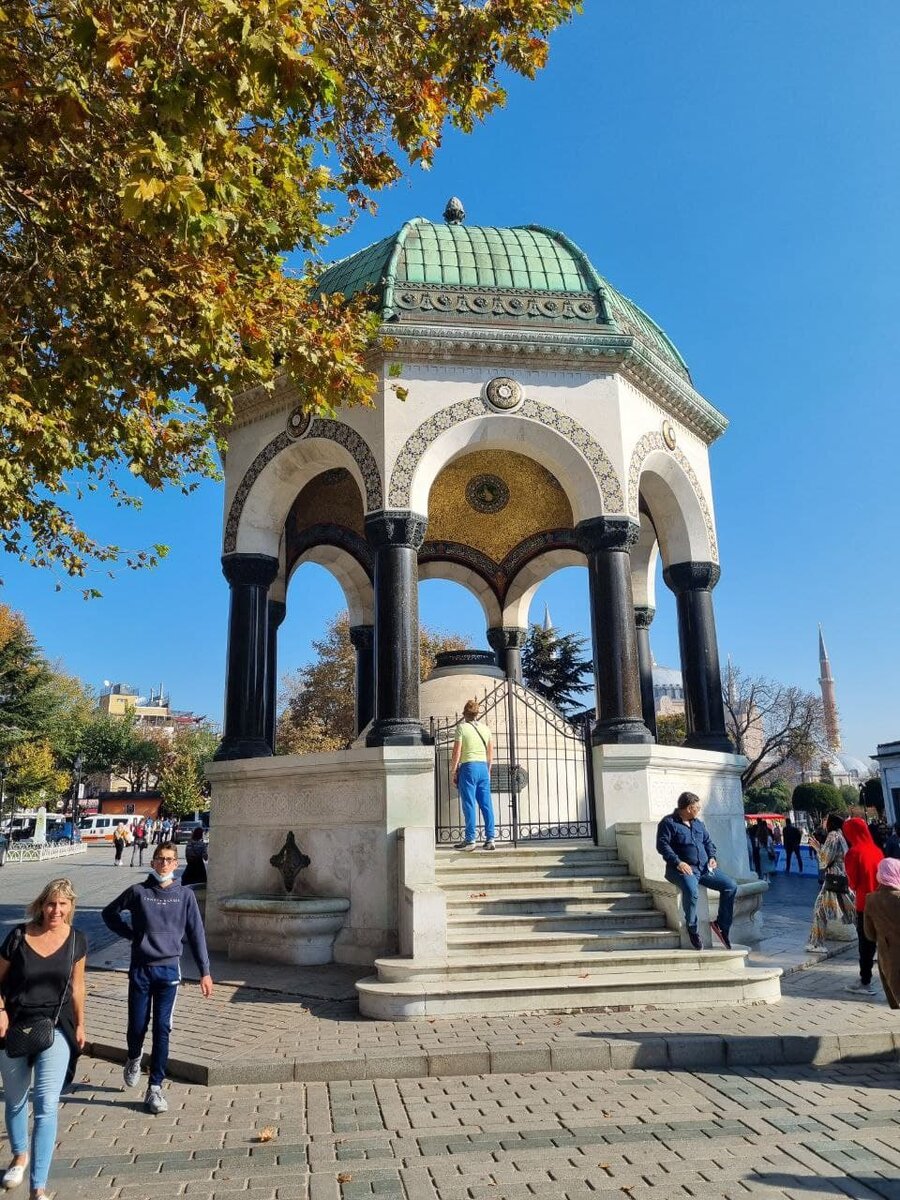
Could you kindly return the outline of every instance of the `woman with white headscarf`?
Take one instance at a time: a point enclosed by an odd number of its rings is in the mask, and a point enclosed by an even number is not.
[[[877,889],[867,894],[864,912],[864,935],[877,944],[877,963],[884,991],[891,1009],[900,1009],[900,860],[886,857],[878,864],[876,873]]]

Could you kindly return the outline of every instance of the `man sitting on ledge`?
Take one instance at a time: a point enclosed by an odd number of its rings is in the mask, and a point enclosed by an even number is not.
[[[659,823],[657,834],[657,850],[666,863],[665,877],[669,883],[680,885],[682,901],[689,940],[695,950],[703,950],[703,945],[698,932],[697,916],[699,886],[720,892],[718,920],[710,923],[710,929],[726,949],[732,949],[729,937],[737,888],[735,882],[717,867],[716,849],[703,822],[699,820],[701,802],[695,794],[685,791],[678,797],[676,810]]]

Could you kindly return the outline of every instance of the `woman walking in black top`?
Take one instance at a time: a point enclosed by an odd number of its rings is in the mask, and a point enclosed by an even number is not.
[[[71,926],[76,897],[68,879],[53,879],[27,908],[28,922],[13,929],[0,947],[0,1071],[4,1085],[6,1128],[14,1158],[0,1180],[8,1190],[22,1183],[30,1164],[30,1200],[44,1200],[56,1138],[58,1102],[65,1082],[72,1077],[75,1061],[84,1044],[84,973],[87,942],[83,934]],[[12,1057],[7,1051],[7,1034],[24,1020],[30,1024],[43,1016],[55,1022],[52,1044],[30,1057]],[[28,1126],[28,1096],[32,1080],[33,1130],[29,1157]]]

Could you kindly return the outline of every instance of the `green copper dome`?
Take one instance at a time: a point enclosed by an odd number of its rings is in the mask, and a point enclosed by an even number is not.
[[[670,339],[648,315],[599,275],[584,253],[562,233],[534,225],[507,228],[470,226],[459,223],[438,224],[416,217],[391,236],[327,267],[319,282],[320,291],[348,296],[371,291],[385,321],[420,321],[470,325],[474,320],[495,325],[561,328],[625,334],[636,338],[685,379],[690,379],[687,365]]]

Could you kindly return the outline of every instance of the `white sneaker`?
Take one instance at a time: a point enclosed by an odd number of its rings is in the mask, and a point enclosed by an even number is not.
[[[850,993],[869,995],[875,995],[875,989],[872,983],[865,984],[858,980],[856,983],[847,986],[845,990]]]
[[[24,1180],[26,1172],[28,1168],[28,1159],[25,1163],[7,1168],[0,1179],[0,1185],[4,1189],[11,1190],[21,1185]]]
[[[828,949],[824,946],[818,946],[810,943],[806,945],[805,950],[812,953],[826,953]]]
[[[163,1095],[160,1085],[150,1085],[145,1096],[145,1106],[150,1113],[157,1115],[164,1113],[169,1110],[167,1101]]]
[[[131,1088],[136,1087],[140,1079],[141,1069],[141,1056],[134,1058],[130,1058],[126,1060],[123,1071],[123,1077],[125,1086]]]

